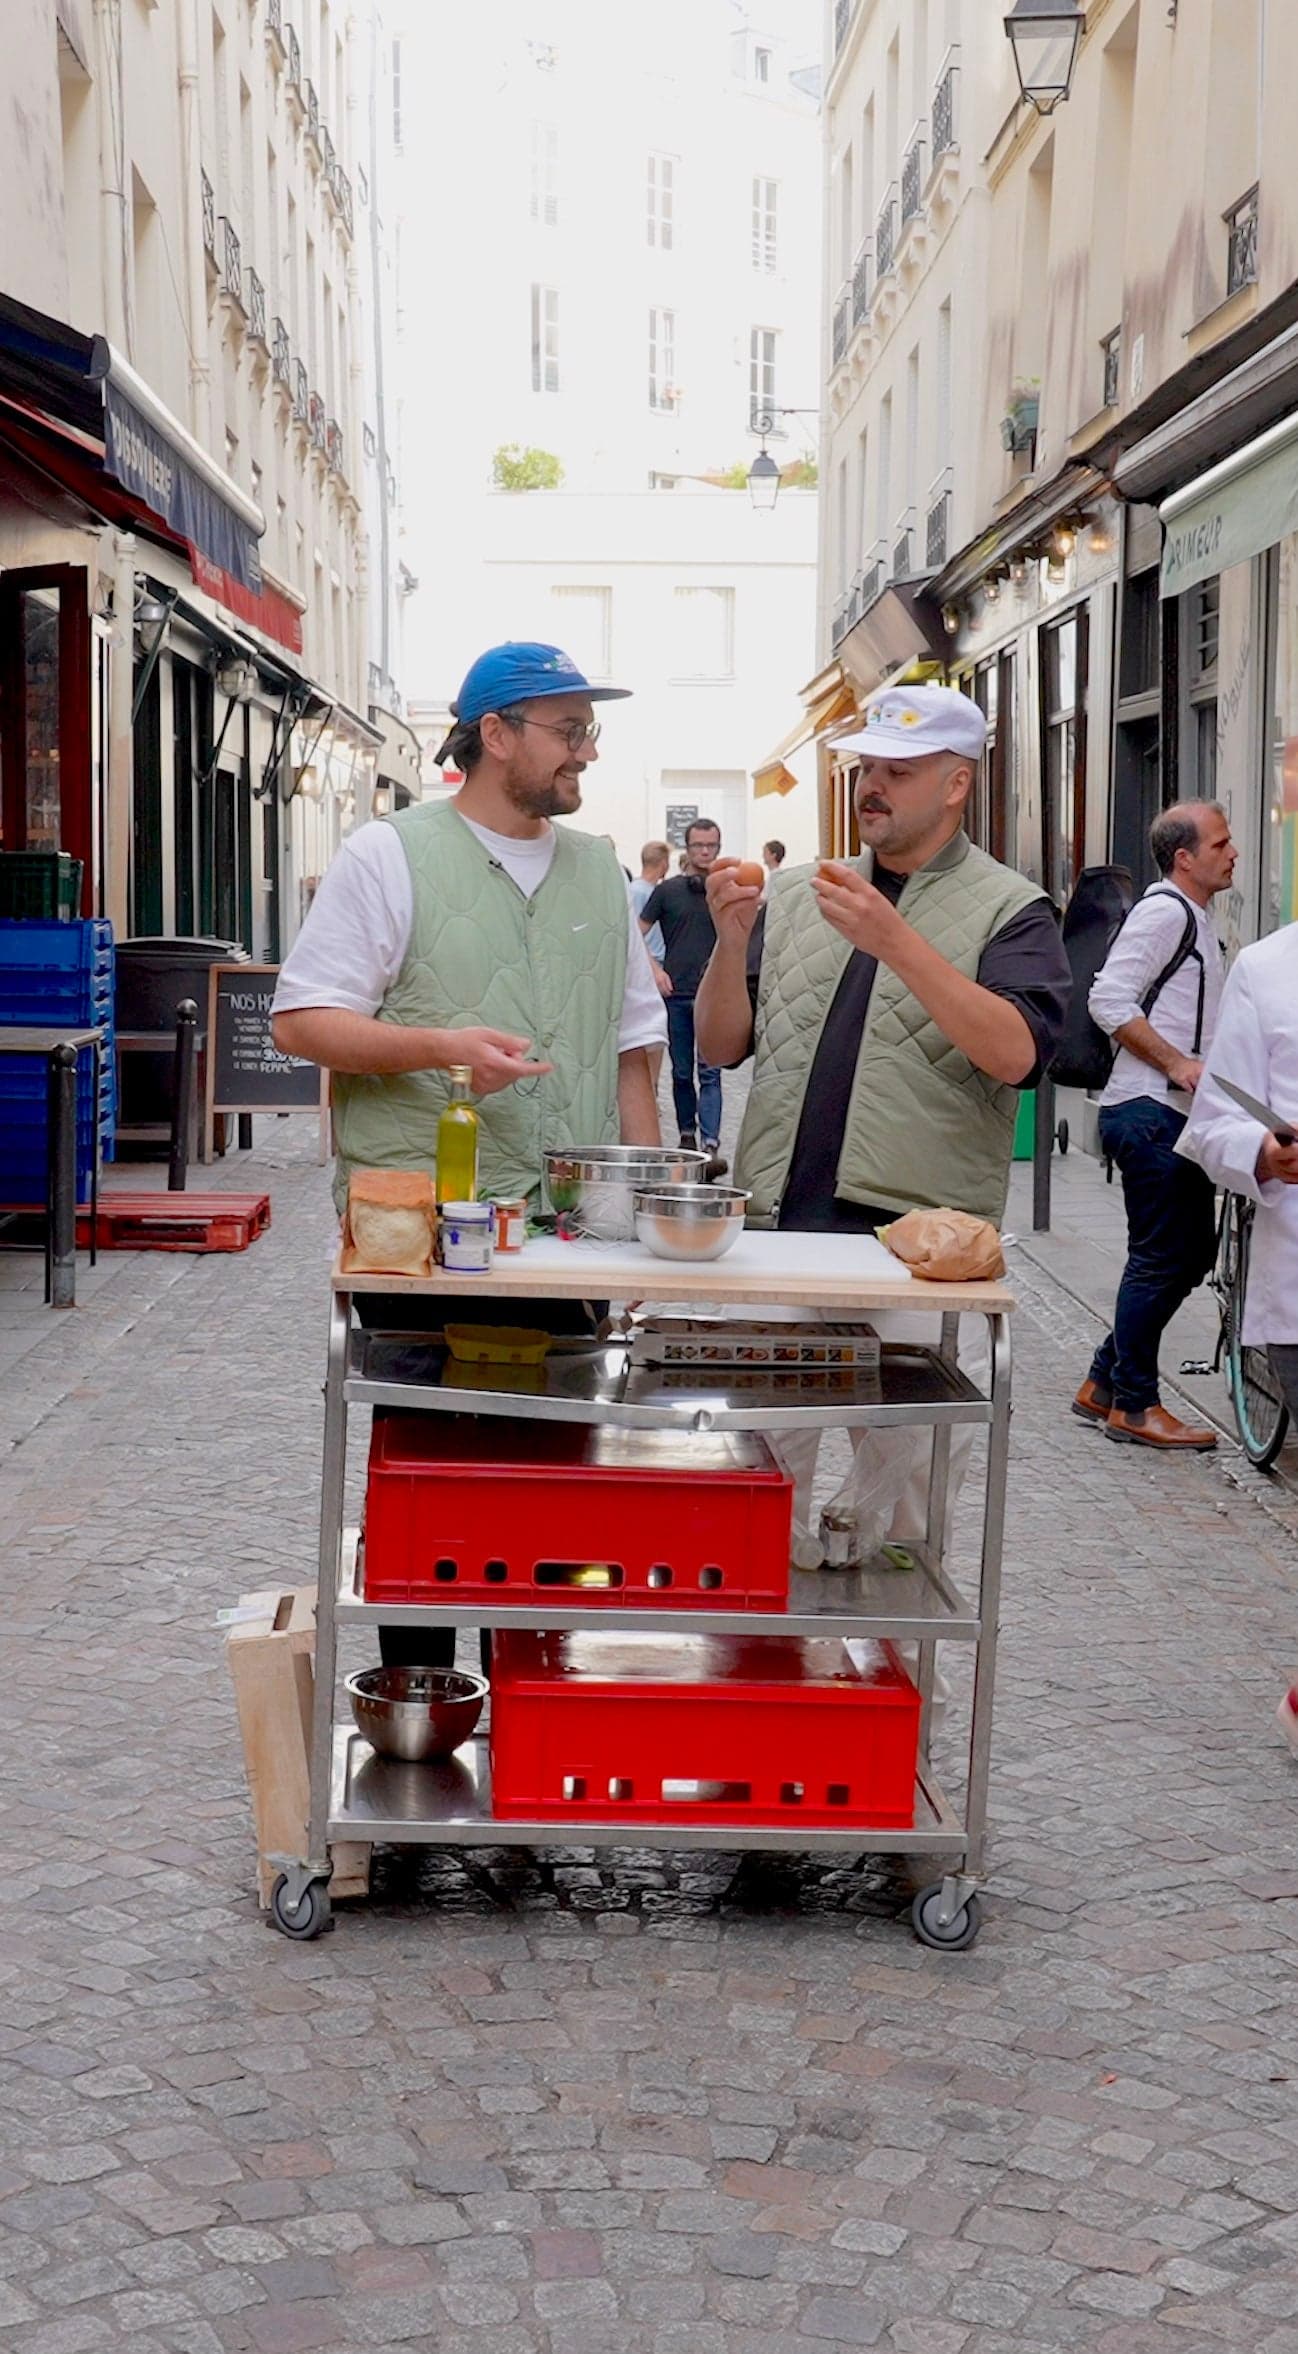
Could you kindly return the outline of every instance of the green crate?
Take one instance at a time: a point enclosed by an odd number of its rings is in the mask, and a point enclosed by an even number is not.
[[[0,852],[0,919],[72,920],[79,916],[83,874],[83,863],[66,852]]]

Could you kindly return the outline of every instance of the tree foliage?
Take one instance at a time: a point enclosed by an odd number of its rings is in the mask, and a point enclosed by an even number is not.
[[[492,479],[497,489],[513,492],[555,489],[561,486],[563,479],[563,465],[555,454],[537,447],[508,444],[497,448],[492,461]]]

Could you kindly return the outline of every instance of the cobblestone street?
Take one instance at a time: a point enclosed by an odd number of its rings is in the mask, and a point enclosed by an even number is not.
[[[909,1933],[909,1873],[846,1857],[833,1868],[649,1851],[386,1855],[371,1906],[338,1907],[335,1933],[310,1946],[280,1940],[257,1914],[247,1794],[216,1612],[253,1587],[313,1579],[329,1204],[305,1123],[258,1124],[258,1154],[223,1165],[214,1182],[272,1189],[273,1226],[245,1256],[105,1257],[69,1316],[39,1310],[39,1263],[2,1262],[0,1511],[8,1539],[9,1721],[0,1971],[0,2332],[18,2354],[304,2354],[308,2348],[473,2345],[498,2354],[788,2354],[865,2346],[930,2354],[1298,2354],[1298,1859],[1293,1836],[1294,1766],[1271,1721],[1296,1641],[1292,1506],[1222,1446],[1218,1460],[1163,1461],[1110,1445],[1067,1413],[1094,1327],[1043,1265],[1016,1253],[1016,1407],[985,1929],[971,1953],[934,1956]]]

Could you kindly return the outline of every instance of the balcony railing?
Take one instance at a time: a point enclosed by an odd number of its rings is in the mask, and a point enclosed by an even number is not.
[[[321,124],[318,94],[313,81],[308,79],[303,85],[306,119],[306,134],[319,151],[321,143]]]
[[[921,212],[925,147],[926,143],[925,126],[919,123],[915,128],[903,162],[901,180],[901,220],[903,228]]]
[[[872,243],[868,238],[858,252],[853,269],[852,284],[852,327],[860,326],[867,318],[870,298],[870,272],[872,257]]]
[[[932,106],[932,150],[934,162],[956,146],[955,103],[955,83],[958,70],[958,52],[953,50],[935,85]]]
[[[835,365],[841,362],[846,355],[851,309],[851,290],[845,289],[840,292],[835,304],[832,320],[832,358]]]
[[[264,284],[254,269],[249,267],[247,275],[247,295],[250,338],[264,346],[267,342],[267,325],[266,294]]]
[[[331,190],[336,164],[336,153],[332,137],[327,128],[322,128],[321,136],[322,158],[326,180]]]
[[[915,534],[909,521],[903,519],[897,526],[891,557],[891,579],[904,581],[910,578],[913,572],[913,546]]]
[[[1257,280],[1258,190],[1256,185],[1223,215],[1228,233],[1227,296],[1232,295]]]
[[[1103,366],[1102,405],[1105,409],[1118,405],[1120,397],[1121,330],[1119,326],[1101,341],[1101,347]]]
[[[291,390],[292,380],[292,364],[290,338],[284,321],[277,316],[273,319],[271,339],[272,375],[275,382]]]
[[[344,471],[344,443],[341,427],[335,419],[330,418],[327,422],[326,431],[326,449],[329,467],[341,475]]]
[[[834,23],[834,40],[835,56],[840,51],[845,41],[852,13],[852,0],[835,0]]]
[[[863,614],[868,610],[880,593],[884,584],[884,563],[882,557],[875,557],[860,575],[860,609]]]
[[[221,291],[242,309],[244,305],[241,244],[233,225],[227,216],[221,216],[219,223],[221,235],[220,268]]]
[[[299,358],[293,362],[293,419],[302,426],[308,426],[310,399],[308,374],[304,362]]]
[[[286,26],[285,36],[288,64],[288,79],[290,88],[300,91],[302,78],[301,69],[301,53],[298,35],[291,23]]]
[[[323,398],[319,394],[312,392],[309,397],[309,435],[312,446],[319,452],[327,455],[327,415]]]
[[[933,499],[926,512],[925,549],[926,568],[933,570],[941,568],[947,560],[949,523],[950,491],[945,488]]]
[[[890,275],[894,267],[896,235],[896,203],[894,195],[890,190],[878,215],[875,232],[875,288],[881,281]]]
[[[335,161],[330,180],[331,191],[342,224],[349,238],[354,234],[354,217],[353,194],[350,179],[341,165]]]
[[[850,626],[848,617],[849,607],[849,599],[845,594],[839,601],[834,610],[831,625],[831,639],[835,648],[839,645],[847,633]]]
[[[215,263],[217,256],[217,236],[214,188],[205,171],[200,170],[200,182],[203,242],[205,254]]]
[[[273,37],[283,48],[283,0],[265,0],[265,22],[267,35]]]

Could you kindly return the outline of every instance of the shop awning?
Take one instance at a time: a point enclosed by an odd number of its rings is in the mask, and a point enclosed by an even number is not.
[[[832,663],[801,690],[805,707],[801,718],[753,773],[754,798],[788,794],[799,781],[785,763],[793,754],[833,725],[856,716],[857,705],[852,686],[837,663]]]
[[[265,521],[256,505],[208,454],[102,335],[89,336],[0,294],[0,393],[44,420],[102,444],[101,468],[210,569],[251,597],[263,591],[259,547]],[[208,577],[201,584],[217,594]]]
[[[1244,563],[1298,529],[1298,416],[1290,416],[1164,501],[1158,510],[1165,530],[1160,586],[1161,597],[1172,597],[1234,565]]]

